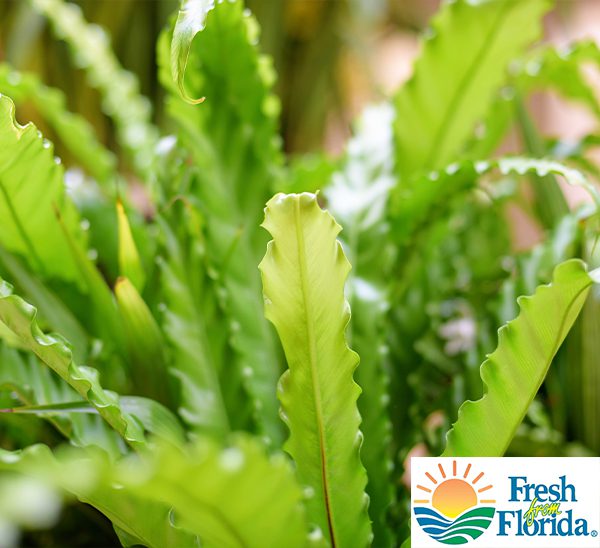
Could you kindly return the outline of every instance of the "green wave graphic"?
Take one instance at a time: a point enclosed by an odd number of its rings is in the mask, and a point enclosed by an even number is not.
[[[423,515],[423,520],[421,524],[424,530],[433,538],[439,542],[448,545],[456,545],[465,544],[481,536],[489,526],[495,513],[495,508],[489,507],[479,507],[467,511],[459,516],[452,522],[445,526],[441,526],[441,524],[433,524],[429,518],[439,516],[441,519],[442,515],[431,509],[427,509],[427,517]]]

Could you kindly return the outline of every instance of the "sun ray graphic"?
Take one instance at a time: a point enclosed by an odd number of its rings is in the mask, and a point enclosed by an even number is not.
[[[451,473],[440,464],[438,464],[439,476],[437,471],[426,472],[425,477],[432,484],[431,488],[424,485],[417,485],[417,488],[425,493],[430,494],[428,499],[422,498],[413,502],[423,504],[429,503],[439,512],[448,518],[453,519],[469,509],[480,504],[492,504],[496,501],[491,498],[479,498],[479,495],[484,493],[489,496],[487,492],[494,487],[491,483],[480,487],[477,483],[485,476],[484,472],[478,473],[472,480],[467,479],[472,467],[470,462],[463,471],[458,469],[457,461],[452,461]]]

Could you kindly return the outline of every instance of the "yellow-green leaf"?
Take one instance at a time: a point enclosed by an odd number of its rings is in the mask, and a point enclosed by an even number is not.
[[[117,200],[116,206],[119,232],[119,246],[118,250],[119,266],[121,276],[128,278],[138,291],[142,293],[146,280],[146,276],[131,229],[129,221],[121,200]]]
[[[357,354],[348,348],[345,338],[345,330],[350,317],[349,308],[344,296],[344,285],[350,266],[336,237],[341,229],[330,214],[319,207],[316,195],[304,193],[290,195],[278,194],[267,203],[264,225],[273,237],[260,267],[263,281],[266,317],[275,325],[284,348],[289,368],[281,378],[279,392],[282,408],[281,415],[290,428],[290,436],[285,447],[295,461],[300,482],[308,487],[311,494],[307,502],[309,516],[332,546],[367,546],[372,538],[371,527],[367,512],[368,498],[365,492],[367,477],[359,455],[362,437],[359,427],[361,421],[356,402],[361,390],[352,377],[359,360]]]
[[[22,126],[16,122],[13,102],[8,97],[0,95],[0,243],[8,250],[24,257],[31,268],[40,274],[82,284],[81,277],[56,219],[55,212],[60,212],[65,227],[78,242],[83,239],[76,210],[66,194],[63,179],[63,170],[59,161],[55,160],[52,145],[45,140],[32,123]]]

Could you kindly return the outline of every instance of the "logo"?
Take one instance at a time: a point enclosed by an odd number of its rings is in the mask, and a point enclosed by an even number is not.
[[[497,458],[493,457],[412,457],[411,462],[411,548],[440,548],[444,545],[466,545],[471,548],[600,548],[600,457]]]
[[[496,500],[492,499],[493,485],[486,480],[485,472],[474,468],[470,462],[460,470],[456,460],[452,460],[451,468],[445,469],[442,463],[437,463],[437,468],[426,472],[421,482],[416,485],[420,498],[415,498],[413,508],[417,522],[428,535],[442,544],[453,545],[464,544],[481,536],[490,525],[494,516]]]

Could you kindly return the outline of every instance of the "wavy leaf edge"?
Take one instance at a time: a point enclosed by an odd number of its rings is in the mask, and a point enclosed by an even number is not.
[[[13,292],[13,286],[0,278],[0,303],[8,302],[14,305],[28,321],[31,338],[39,345],[46,348],[52,348],[68,360],[67,372],[68,378],[61,377],[97,409],[100,415],[134,448],[140,448],[146,445],[146,441],[141,423],[138,419],[123,412],[119,405],[119,396],[114,392],[102,388],[99,383],[99,371],[91,367],[78,365],[74,363],[70,344],[60,334],[52,333],[46,334],[40,328],[37,322],[37,308],[29,303]],[[36,352],[28,346],[28,350],[36,354]]]
[[[579,292],[575,296],[570,302],[567,310],[571,309],[576,300],[580,297],[582,292],[586,290],[594,283],[600,283],[600,269],[588,273],[585,263],[579,259],[572,259],[564,262],[557,266],[554,270],[551,283],[539,285],[534,294],[521,296],[516,300],[519,307],[519,313],[516,318],[507,322],[498,329],[498,342],[494,351],[486,356],[486,358],[480,367],[480,373],[483,389],[483,393],[482,397],[476,400],[468,400],[462,403],[458,411],[456,420],[446,435],[446,447],[441,456],[462,456],[460,455],[447,455],[449,448],[457,435],[457,427],[460,429],[461,418],[464,417],[465,409],[473,408],[477,408],[488,400],[489,386],[484,379],[484,372],[493,368],[501,367],[489,358],[494,355],[500,346],[501,342],[502,334],[513,328],[517,322],[521,323],[525,308],[524,303],[530,302],[539,294],[552,287],[557,283],[558,271],[567,265],[578,266],[589,277],[589,283]],[[567,313],[563,318],[560,332],[555,340],[552,356],[556,353],[564,332],[564,318],[569,314]],[[546,368],[546,373],[552,362],[552,358]]]

